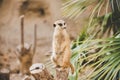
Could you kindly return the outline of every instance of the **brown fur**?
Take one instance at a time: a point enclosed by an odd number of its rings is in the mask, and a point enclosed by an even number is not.
[[[25,46],[24,44],[24,49],[25,50],[21,51],[22,50],[22,46],[20,44],[17,48],[17,52],[16,52],[19,60],[20,62],[20,72],[23,74],[28,74],[29,75],[30,74],[29,69],[30,66],[32,65],[33,53],[31,50],[31,47],[28,43],[28,47],[26,46],[27,44]]]
[[[54,23],[56,23],[55,31],[54,29],[53,42],[53,52],[52,57],[51,57],[53,62],[54,62],[56,66],[62,67],[64,69],[65,68],[69,68],[70,67],[73,74],[74,72],[74,68],[72,64],[70,62],[71,54],[70,43],[70,39],[68,34],[65,28],[64,29],[65,25],[63,25],[63,27],[56,24],[62,23],[62,24],[64,23],[60,21],[59,23],[59,21]]]
[[[30,74],[29,69],[32,64],[32,55],[30,55],[29,53],[27,54],[22,57],[21,56],[20,63],[21,61],[20,69],[23,74]]]

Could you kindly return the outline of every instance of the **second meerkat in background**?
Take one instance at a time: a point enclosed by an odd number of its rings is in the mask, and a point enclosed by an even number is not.
[[[51,58],[52,62],[54,62],[56,67],[67,68],[69,68],[70,66],[73,75],[74,71],[74,68],[72,64],[70,62],[71,55],[70,40],[69,36],[66,30],[67,25],[66,25],[65,21],[61,20],[56,20],[58,21],[55,21],[54,25],[53,23],[54,29],[53,37],[52,48],[52,54]]]

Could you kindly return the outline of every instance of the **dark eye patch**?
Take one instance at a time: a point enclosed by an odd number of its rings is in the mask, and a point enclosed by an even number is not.
[[[65,23],[64,24],[65,26]]]
[[[63,26],[63,24],[61,23],[57,24],[60,26]]]
[[[56,27],[56,24],[53,24],[53,27]]]

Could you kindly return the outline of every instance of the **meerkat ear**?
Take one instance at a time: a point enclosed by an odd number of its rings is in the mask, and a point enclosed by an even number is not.
[[[56,24],[53,24],[53,27],[56,27]]]

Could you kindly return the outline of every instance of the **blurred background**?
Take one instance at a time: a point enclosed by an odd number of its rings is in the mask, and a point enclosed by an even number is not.
[[[56,20],[61,19],[65,20],[68,25],[67,29],[70,35],[72,40],[74,40],[79,33],[81,29],[82,24],[80,25],[76,24],[75,21],[62,17],[61,9],[62,5],[62,1],[60,0],[0,0],[0,69],[6,68],[10,70],[15,70],[19,69],[19,61],[15,54],[16,47],[20,44],[21,33],[20,28],[20,16],[23,15],[25,16],[24,26],[24,30],[25,42],[30,43],[28,44],[33,44],[34,36],[34,24],[37,24],[37,38],[36,53],[34,56],[33,63],[39,63],[37,62],[45,63],[49,58],[51,50],[52,37],[53,31],[54,29],[52,25]],[[20,80],[13,77],[13,78],[15,78],[10,80]]]
[[[119,53],[120,47],[120,0],[0,0],[0,72],[5,71],[6,69],[13,72],[10,76],[10,80],[20,80],[23,78],[22,77],[19,73],[20,62],[15,53],[16,49],[16,48],[20,43],[21,45],[21,31],[20,16],[23,15],[25,16],[24,25],[24,32],[25,42],[32,44],[32,48],[33,47],[34,41],[34,26],[36,23],[37,27],[37,39],[36,52],[33,58],[33,63],[44,63],[47,67],[52,68],[52,65],[50,61],[52,39],[52,35],[54,30],[53,25],[54,21],[61,19],[65,20],[68,26],[67,25],[67,30],[70,36],[71,42],[71,48],[72,52],[71,61],[75,68],[75,74],[73,75],[69,75],[69,80],[120,80],[120,51]]]

